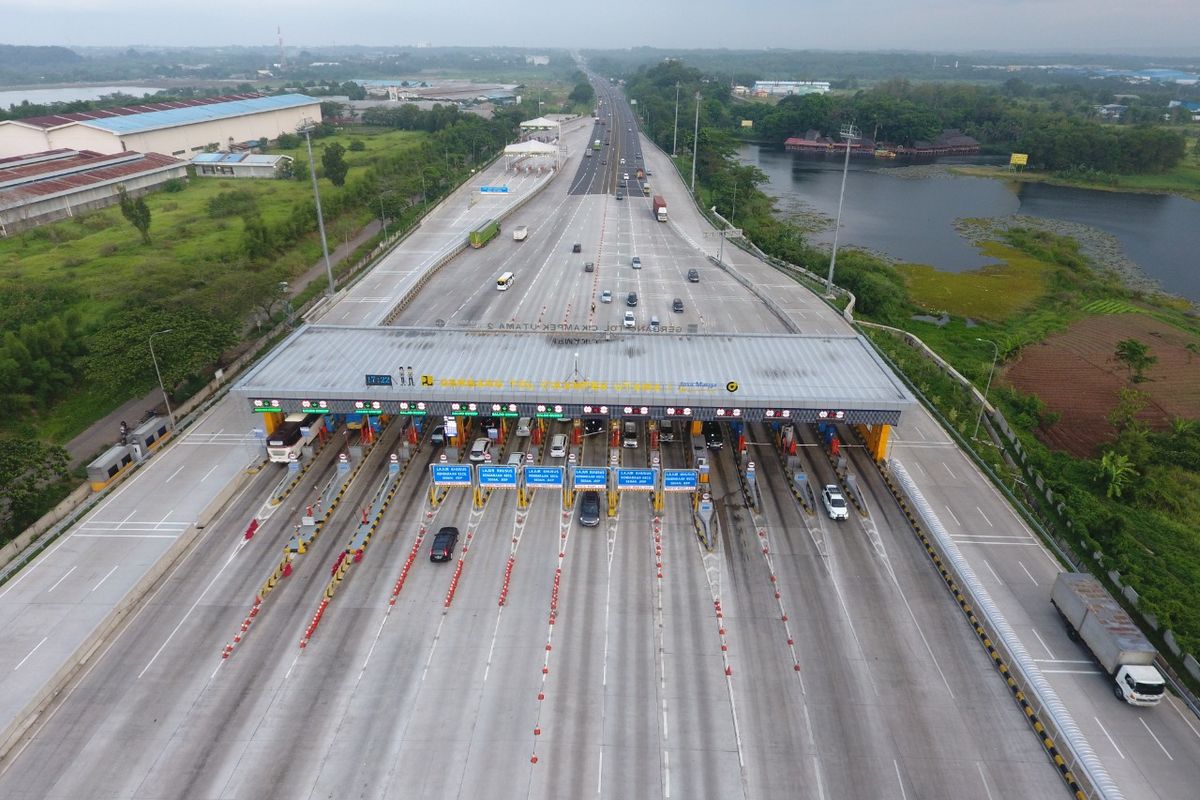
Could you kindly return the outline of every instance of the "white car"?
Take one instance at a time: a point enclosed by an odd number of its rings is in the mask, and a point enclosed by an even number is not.
[[[550,458],[565,458],[567,453],[567,437],[563,434],[556,434],[551,438],[550,451]]]
[[[600,295],[600,303],[612,303],[613,297],[611,290],[603,290]]]
[[[823,503],[830,518],[834,520],[841,519],[848,519],[849,515],[848,508],[845,499],[841,493],[839,487],[835,485],[826,485],[823,490],[822,495]]]
[[[527,417],[522,417],[518,419],[516,427],[516,437],[527,437],[531,435],[531,418]]]
[[[626,162],[625,158],[621,158],[620,161],[620,165],[624,165],[627,163]],[[627,180],[628,174],[626,172],[625,176]]]
[[[474,439],[474,441],[469,452],[469,461],[474,462],[481,462],[485,460],[485,456],[490,452],[491,440],[485,437]]]
[[[624,316],[623,323],[624,328],[634,328],[636,324],[636,320],[632,311],[626,311]]]
[[[521,466],[524,462],[524,454],[518,451],[516,452],[510,453],[506,461],[507,465]]]
[[[642,263],[640,257],[636,255],[632,257],[631,264],[632,269],[641,269]]]

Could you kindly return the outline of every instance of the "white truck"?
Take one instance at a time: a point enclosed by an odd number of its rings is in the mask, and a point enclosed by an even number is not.
[[[514,241],[524,241],[528,235],[528,227],[524,225],[519,225],[514,228],[512,236]]]
[[[1090,650],[1095,658],[1114,680],[1113,690],[1116,697],[1132,705],[1151,706],[1160,703],[1165,690],[1165,681],[1153,664],[1157,656],[1156,650],[1129,616],[1094,577],[1086,573],[1063,573],[1057,575],[1050,599],[1067,624],[1068,636],[1074,640],[1081,640]]]

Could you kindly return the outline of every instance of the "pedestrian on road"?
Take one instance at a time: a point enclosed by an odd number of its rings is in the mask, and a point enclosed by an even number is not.
[[[593,301],[591,304],[591,313],[593,313],[594,315],[595,309],[595,304]]]

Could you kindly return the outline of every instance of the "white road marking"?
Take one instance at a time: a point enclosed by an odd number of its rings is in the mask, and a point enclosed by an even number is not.
[[[177,539],[181,533],[169,534],[131,533],[126,534],[118,533],[73,533],[69,538],[120,538],[143,539]]]
[[[956,479],[956,476],[946,463],[943,460],[942,465],[951,478]]]
[[[48,636],[42,639],[14,668],[13,671],[15,671],[21,667],[48,639]]]
[[[990,564],[987,559],[983,559],[984,564],[993,577],[1000,585],[1004,585],[1004,582],[997,574]]]
[[[902,800],[907,800],[907,795],[904,786],[900,770],[896,759],[893,759],[894,766],[898,783],[900,788]]]
[[[1169,760],[1174,761],[1173,757],[1154,733],[1147,724],[1143,718],[1139,716],[1139,720],[1149,734],[1162,750]]]
[[[54,591],[68,576],[76,570],[77,566],[78,565],[74,565],[57,581],[47,590],[47,593]]]
[[[119,565],[114,565],[106,575],[93,587],[91,591],[94,592],[118,569]]]
[[[1168,706],[1169,704],[1197,737],[1200,738],[1200,730],[1197,730],[1182,712],[1172,697],[1168,694],[1167,698]]]
[[[954,521],[956,525],[962,526],[960,521],[948,505],[944,505],[944,507]]]
[[[220,465],[219,463],[212,466],[205,474],[200,480],[200,482],[204,482]]]
[[[26,578],[40,566],[47,562],[52,555],[68,541],[72,537],[64,536],[52,550],[44,556],[39,558],[34,559],[30,565],[20,571],[15,580],[9,581],[3,591],[0,591],[0,599],[2,599]]]
[[[664,799],[669,800],[670,796],[670,776],[669,753],[666,749],[663,752],[664,776]]]
[[[1118,755],[1124,760],[1125,758],[1122,752],[1099,719],[1100,718],[1094,716],[1093,718]]]
[[[1040,585],[1023,563],[1022,561],[1018,560],[1018,563],[1034,585],[1036,586]]]
[[[985,775],[983,771],[981,762],[977,762],[977,768],[986,794],[989,800],[992,800],[993,797]]]
[[[164,483],[168,483],[182,471],[187,464],[183,464],[178,467],[165,481]]]
[[[1075,670],[1065,669],[1047,669],[1043,668],[1041,671],[1045,674],[1067,674],[1090,675],[1101,675],[1105,673],[1098,669]]]
[[[978,505],[976,509],[980,515],[989,526],[994,528],[993,524],[987,516]]]
[[[1045,650],[1051,660],[1057,660],[1054,654],[1039,634],[1035,628],[1031,628],[1031,631]]]
[[[817,780],[817,787],[819,800],[825,800],[826,797],[823,786],[823,782],[819,765],[819,761],[817,756],[813,754],[812,759],[814,772]]]
[[[598,795],[602,794],[603,761],[603,748],[601,747],[599,754],[597,777],[597,793]]]

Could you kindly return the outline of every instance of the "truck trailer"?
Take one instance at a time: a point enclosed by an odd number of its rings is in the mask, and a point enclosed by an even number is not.
[[[500,224],[497,220],[493,219],[488,221],[478,228],[470,232],[468,239],[471,247],[476,248],[481,248],[501,232],[501,228]]]
[[[655,195],[653,198],[653,211],[656,219],[660,222],[666,222],[668,218],[666,200],[660,195]]]
[[[1099,663],[1114,680],[1113,689],[1115,696],[1132,705],[1151,706],[1160,703],[1165,690],[1164,679],[1153,665],[1158,653],[1129,616],[1094,577],[1086,573],[1064,573],[1057,575],[1050,599],[1066,623],[1069,637],[1084,642]]]

